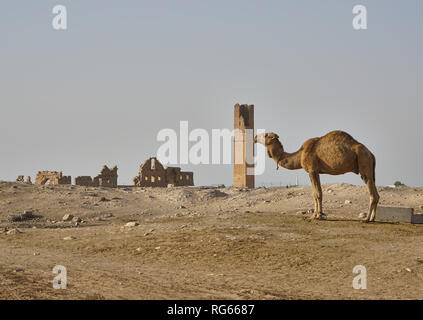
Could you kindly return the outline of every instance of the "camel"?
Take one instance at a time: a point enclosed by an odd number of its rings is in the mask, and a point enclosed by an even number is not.
[[[362,144],[358,142],[351,136],[347,133],[342,131],[332,131],[324,136],[315,138],[308,139],[297,152],[291,153],[285,152],[277,134],[271,132],[257,135],[254,139],[254,143],[261,143],[266,147],[268,156],[274,160],[277,164],[277,169],[281,166],[289,170],[304,169],[309,175],[312,185],[315,208],[311,220],[316,219],[322,219],[324,214],[322,210],[322,192],[320,180],[320,174],[338,175],[352,172],[356,174],[360,174],[362,179],[367,186],[370,197],[369,213],[364,220],[366,222],[373,222],[375,218],[376,210],[379,199],[379,195],[375,183],[375,168],[376,160],[373,154]]]

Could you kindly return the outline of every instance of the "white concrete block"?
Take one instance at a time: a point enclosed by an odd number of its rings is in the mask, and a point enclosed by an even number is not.
[[[414,209],[413,208],[403,207],[394,207],[382,206],[378,206],[376,212],[376,219],[379,220],[385,220],[403,222],[408,223],[412,223],[412,218],[414,213]]]

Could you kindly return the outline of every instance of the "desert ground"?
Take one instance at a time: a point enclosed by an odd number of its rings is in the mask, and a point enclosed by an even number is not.
[[[423,225],[382,222],[367,224],[360,221],[359,214],[367,211],[369,198],[365,187],[342,184],[323,185],[323,206],[327,216],[326,220],[308,221],[313,203],[310,186],[251,189],[182,187],[157,188],[120,187],[116,189],[70,186],[42,186],[0,181],[0,299],[423,299]],[[378,187],[381,205],[408,206],[419,212],[423,211],[423,188],[403,187]],[[53,289],[52,282],[56,275],[51,271],[56,264],[67,267],[67,290]],[[355,290],[352,286],[355,265],[364,265],[367,270],[367,290]],[[24,221],[11,221],[9,216],[21,214],[26,210],[32,211],[33,217]],[[74,221],[61,221],[66,213],[75,216]],[[125,226],[129,222],[137,222],[130,226]]]

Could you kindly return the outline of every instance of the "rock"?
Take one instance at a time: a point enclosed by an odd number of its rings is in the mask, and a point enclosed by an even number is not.
[[[79,217],[73,217],[72,222],[79,223],[82,221]]]
[[[71,220],[75,217],[73,215],[69,214],[65,214],[62,219],[62,221],[73,221]]]
[[[162,247],[159,246],[154,248],[156,249],[154,250],[158,250]]]
[[[229,194],[227,194],[219,190],[212,190],[203,195],[201,199],[202,200],[204,201],[216,198],[225,197]]]
[[[35,218],[31,210],[25,210],[24,213],[17,215],[10,215],[8,216],[9,220],[13,222],[20,221],[24,221],[29,220]]]
[[[71,240],[75,240],[76,238],[72,236],[69,236],[64,238],[62,239],[66,241]]]
[[[363,212],[359,214],[359,218],[362,218],[363,219],[367,217],[367,213]]]
[[[345,200],[345,204],[352,204],[352,201],[350,200]]]
[[[413,271],[409,268],[406,268],[404,269],[408,272],[412,272]]]
[[[108,198],[102,197],[101,197],[99,201],[102,202],[106,202],[111,200],[106,199]]]
[[[330,189],[326,192],[331,193],[334,191]]]
[[[23,232],[16,228],[12,229],[11,229],[6,232],[7,235],[14,235],[23,233]]]
[[[135,227],[139,225],[139,223],[137,222],[129,222],[125,224],[125,227]]]
[[[303,215],[307,214],[307,210],[302,210],[300,211],[296,212]]]

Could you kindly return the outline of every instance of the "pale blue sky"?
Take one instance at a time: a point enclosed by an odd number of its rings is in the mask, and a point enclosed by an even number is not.
[[[287,152],[296,151],[304,140],[338,129],[345,130],[369,148],[377,158],[377,185],[385,185],[400,180],[409,185],[423,186],[423,173],[420,167],[423,156],[422,146],[423,20],[423,1],[339,1],[335,0],[283,1],[219,0],[197,1],[117,1],[93,0],[43,1],[2,0],[0,4],[0,153],[1,159],[0,180],[13,180],[21,174],[34,176],[38,170],[60,170],[69,175],[96,175],[104,164],[119,166],[119,184],[130,184],[143,160],[154,154],[159,146],[155,136],[163,128],[179,129],[179,120],[188,120],[191,129],[233,128],[233,105],[237,103],[255,104],[256,126],[278,133]],[[182,169],[194,171],[195,184],[232,184],[232,167],[228,165],[186,165]],[[308,177],[301,171],[275,170],[275,164],[267,159],[266,173],[256,179],[257,183],[293,184],[298,173],[301,183],[308,183]],[[52,7],[57,4],[66,5],[68,12],[68,31],[54,31],[51,25]],[[352,6],[363,3],[368,9],[368,31],[355,31],[352,27]],[[322,183],[337,181],[361,184],[359,176],[349,174],[337,177],[322,176]]]

